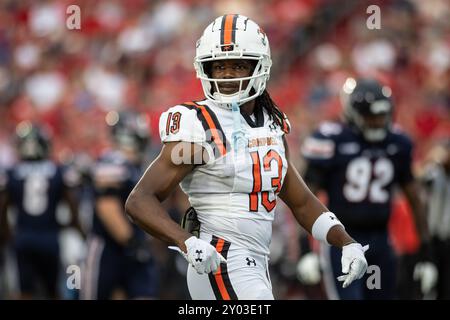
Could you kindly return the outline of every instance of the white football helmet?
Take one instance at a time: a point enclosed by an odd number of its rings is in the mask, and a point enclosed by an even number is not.
[[[269,42],[267,36],[257,24],[248,18],[244,16],[236,14],[228,14],[217,18],[205,29],[203,34],[196,44],[196,54],[194,65],[197,76],[201,81],[205,97],[225,108],[231,109],[231,103],[235,102],[239,105],[256,98],[263,93],[270,75],[270,70],[272,63],[271,59]],[[218,82],[229,82],[231,79],[212,79],[206,72],[205,67],[205,63],[224,59],[242,59],[255,60],[257,63],[252,75],[248,77],[237,78],[233,81],[239,81],[239,92],[232,94],[225,94],[220,92]],[[249,80],[247,87],[243,89],[243,82]],[[251,92],[253,88],[255,92]]]

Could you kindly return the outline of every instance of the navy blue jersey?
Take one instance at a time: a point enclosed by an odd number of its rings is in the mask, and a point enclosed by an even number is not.
[[[412,143],[406,135],[397,130],[390,131],[385,140],[378,143],[369,143],[361,136],[345,125],[338,123],[323,123],[319,129],[306,139],[301,151],[308,162],[308,168],[305,174],[305,180],[309,183],[316,185],[327,192],[329,209],[335,213],[345,226],[353,230],[364,229],[385,229],[389,218],[395,184],[405,185],[413,179],[411,170],[412,156]]]
[[[56,218],[56,211],[58,204],[63,197],[63,190],[67,186],[71,179],[69,171],[63,167],[49,160],[44,160],[40,161],[22,161],[6,172],[6,176],[3,179],[5,188],[12,204],[16,208],[17,214],[16,232],[25,232],[38,233],[47,231],[52,232],[57,232],[59,228]]]
[[[142,175],[142,171],[140,166],[130,163],[120,151],[111,151],[99,158],[92,171],[92,177],[95,199],[102,196],[113,196],[119,199],[124,209],[126,200],[129,194]],[[94,209],[93,225],[92,229],[93,233],[100,236],[110,242],[115,243],[100,219],[97,214],[96,209]],[[139,228],[133,224],[135,235],[144,236],[144,232]]]

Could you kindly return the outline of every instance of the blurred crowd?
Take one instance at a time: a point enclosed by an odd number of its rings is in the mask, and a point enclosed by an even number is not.
[[[415,162],[418,175],[436,143],[450,137],[450,3],[445,0],[372,0],[368,1],[352,0],[243,0],[239,1],[175,0],[163,1],[143,0],[111,1],[1,0],[0,5],[0,166],[9,167],[16,161],[12,137],[19,122],[29,120],[46,125],[51,130],[54,160],[67,163],[78,157],[94,159],[110,144],[105,118],[109,111],[135,110],[146,114],[151,125],[152,147],[149,159],[159,151],[158,119],[161,113],[171,106],[190,100],[202,98],[202,90],[193,68],[196,41],[208,23],[224,13],[239,13],[250,17],[263,27],[270,40],[273,64],[268,89],[275,102],[287,113],[293,129],[289,137],[294,162],[301,168],[302,164],[299,148],[303,140],[321,121],[339,119],[341,112],[339,92],[347,76],[361,75],[375,77],[391,87],[395,104],[395,121],[412,137],[415,144]],[[275,223],[272,247],[273,279],[276,298],[304,297],[305,293],[295,281],[295,267],[299,252],[295,235],[299,232],[292,217],[281,207]],[[161,267],[161,283],[167,283],[159,294],[164,298],[183,298],[188,293],[173,274],[183,277],[184,262],[166,252],[165,245],[155,245]],[[81,30],[70,30],[66,27],[67,7],[74,4],[81,8]],[[367,6],[376,4],[380,7],[381,28],[372,30],[367,27]],[[181,200],[168,205],[176,217],[181,211]]]

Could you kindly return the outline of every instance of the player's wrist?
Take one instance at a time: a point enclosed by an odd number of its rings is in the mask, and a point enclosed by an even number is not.
[[[334,245],[338,245],[340,241],[336,241],[346,235],[345,231],[341,232],[345,229],[343,225],[338,219],[334,213],[330,212],[324,212],[317,218],[313,224],[311,232],[313,237],[317,240],[321,241],[325,243]],[[339,229],[334,226],[341,226],[338,232],[334,231],[335,234],[332,233],[333,229]]]
[[[358,242],[352,239],[353,240],[350,240],[346,242],[343,243],[341,247],[342,247],[342,248],[352,244],[358,244]]]
[[[352,238],[345,230],[343,226],[335,226],[330,229],[327,235],[327,241],[332,245],[341,249],[347,246],[357,243],[357,241]]]
[[[188,233],[185,233],[182,235],[174,241],[177,246],[185,253],[187,253],[187,247],[188,247],[186,242],[190,239],[195,237]]]

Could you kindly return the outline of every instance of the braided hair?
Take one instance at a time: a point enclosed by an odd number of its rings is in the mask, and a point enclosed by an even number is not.
[[[269,94],[267,90],[265,89],[261,95],[257,97],[256,97],[255,101],[256,107],[261,107],[266,110],[269,116],[280,128],[284,129],[285,127],[285,123],[286,117],[284,113],[283,113],[272,99]]]
[[[255,104],[256,108],[261,107],[266,110],[269,116],[280,128],[288,133],[290,127],[286,123],[286,116],[279,108],[272,99],[269,94],[266,88],[261,95],[255,98]],[[209,61],[204,63],[204,69],[209,78],[210,76],[211,78],[212,62],[213,61]],[[255,61],[250,60],[253,66],[253,71],[257,64]],[[254,88],[249,91],[254,93]],[[211,90],[213,90],[213,86],[211,86]]]

